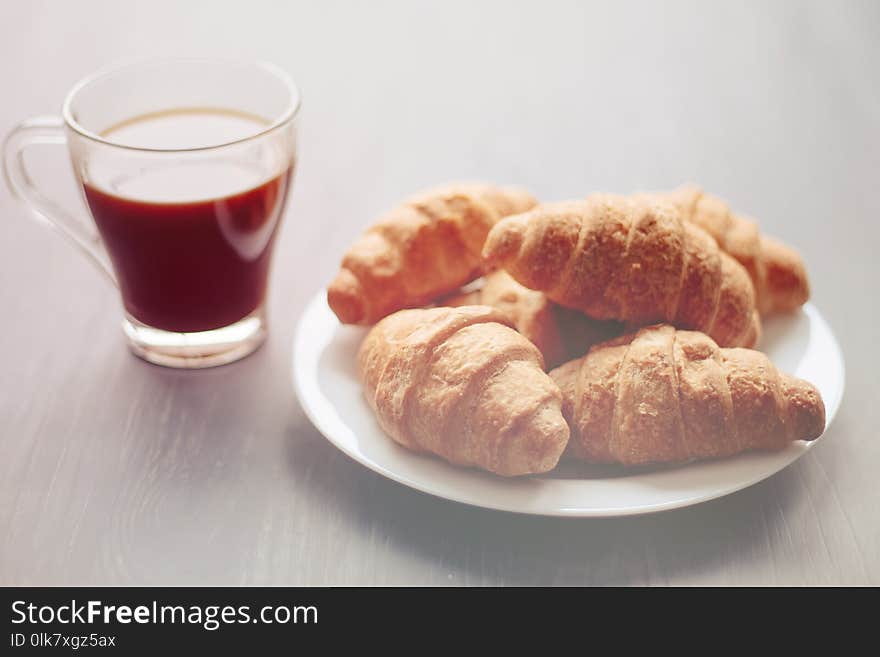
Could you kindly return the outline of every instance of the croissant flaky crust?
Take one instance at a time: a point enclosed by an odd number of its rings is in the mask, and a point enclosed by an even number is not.
[[[490,306],[504,313],[514,328],[535,344],[542,353],[546,367],[553,368],[572,358],[582,355],[593,345],[621,334],[623,328],[618,322],[595,320],[578,311],[562,307],[549,300],[543,293],[524,287],[502,270],[497,270],[485,276],[484,284],[478,289],[465,293],[457,294],[439,301],[437,305],[450,306],[479,305]]]
[[[561,391],[543,370],[542,355],[531,342],[510,327],[506,315],[485,305],[464,307],[402,310],[383,319],[370,330],[359,351],[358,363],[366,397],[384,430],[398,443],[410,449],[436,454],[455,464],[474,466],[505,476],[545,472],[554,468],[568,441],[569,430],[561,412]]]
[[[571,430],[569,454],[588,462],[633,465],[722,457],[753,449],[779,449],[795,440],[813,440],[821,435],[825,426],[825,407],[817,390],[811,384],[779,372],[766,356],[757,351],[740,348],[721,348],[703,333],[679,330],[667,325],[656,325],[594,347],[585,357],[563,365],[549,373],[563,392],[563,411]]]
[[[439,301],[437,305],[455,307],[473,305],[486,305],[502,312],[514,328],[537,346],[542,355],[546,366],[556,366],[565,360],[562,336],[553,311],[553,304],[544,294],[524,287],[511,278],[506,272],[499,270],[486,275],[483,285],[477,289],[469,292],[457,294]]]
[[[475,183],[453,185],[432,189],[413,197],[391,210],[366,231],[344,256],[340,270],[328,288],[328,303],[341,322],[352,324],[371,324],[399,309],[424,305],[442,295],[451,293],[480,274],[480,252],[489,230],[501,217],[526,211],[535,205],[535,199],[524,190]]]
[[[715,239],[722,250],[728,253],[745,267],[754,285],[758,309],[763,314],[792,311],[804,304],[809,298],[810,290],[805,265],[797,252],[778,241],[760,234],[755,221],[736,215],[723,200],[705,193],[697,186],[685,185],[671,192],[657,196],[675,204],[680,210],[684,219],[701,227]]]
[[[664,320],[680,327],[702,330],[724,346],[754,346],[761,332],[753,286],[744,267],[719,249],[714,239],[694,224],[684,221],[674,205],[644,196],[634,199],[610,195],[594,195],[583,201],[572,201],[542,205],[528,212],[507,218],[492,227],[482,253],[490,264],[501,266],[524,286],[541,291],[561,305],[580,310],[597,319],[618,319],[637,326]]]

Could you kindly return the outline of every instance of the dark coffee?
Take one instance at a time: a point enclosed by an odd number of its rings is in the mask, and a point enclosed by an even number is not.
[[[266,292],[273,244],[286,199],[293,167],[260,182],[261,174],[244,164],[222,162],[212,165],[198,164],[146,172],[107,184],[84,183],[85,198],[111,258],[127,313],[150,327],[177,332],[203,331],[227,326],[249,315],[263,302]],[[190,113],[183,115],[168,114],[127,123],[118,135],[110,131],[109,136],[122,142],[125,136],[147,139],[190,124],[224,133],[211,136],[218,143],[237,137],[245,117],[208,112],[204,118]]]

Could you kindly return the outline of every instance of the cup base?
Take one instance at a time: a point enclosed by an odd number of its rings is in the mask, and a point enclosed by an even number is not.
[[[262,306],[249,315],[231,325],[212,330],[197,332],[173,332],[149,327],[127,314],[122,323],[131,351],[137,356],[151,363],[171,368],[194,369],[213,367],[235,362],[251,354],[263,344],[267,333],[264,307]]]

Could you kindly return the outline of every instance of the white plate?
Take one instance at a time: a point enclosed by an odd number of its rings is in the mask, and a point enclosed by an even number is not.
[[[349,456],[382,475],[423,492],[471,505],[514,512],[563,516],[619,516],[654,512],[691,505],[726,495],[759,482],[795,461],[817,443],[795,442],[782,451],[749,453],[726,459],[637,472],[567,463],[546,475],[507,479],[479,471],[452,466],[437,458],[414,454],[397,445],[383,433],[363,395],[356,371],[356,353],[366,329],[341,325],[327,306],[324,293],[319,293],[309,304],[296,330],[293,353],[293,381],[300,401],[308,417],[324,436]],[[774,318],[766,322],[761,347],[781,370],[811,381],[819,388],[826,406],[826,430],[840,405],[844,387],[844,365],[841,351],[827,323],[812,304],[807,304],[802,311],[787,317]]]

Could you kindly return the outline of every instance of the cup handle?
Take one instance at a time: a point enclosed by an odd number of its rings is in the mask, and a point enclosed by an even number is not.
[[[35,144],[66,145],[64,122],[58,117],[37,117],[24,121],[8,134],[3,145],[3,159],[5,179],[13,195],[29,207],[36,216],[46,221],[75,244],[109,279],[113,284],[117,284],[104,246],[97,232],[90,223],[77,218],[41,192],[28,172],[23,156],[28,147]]]

